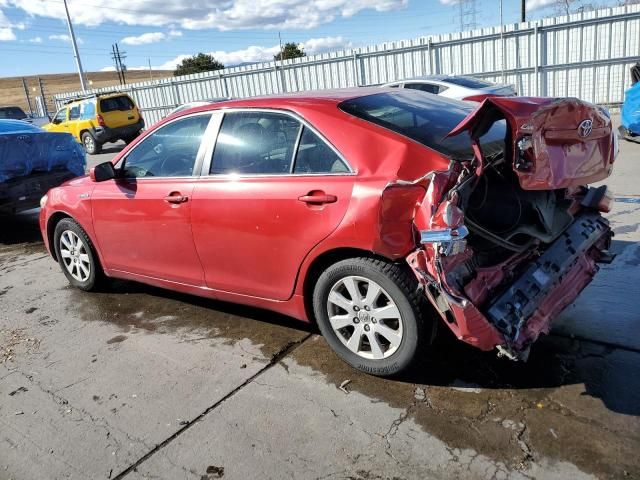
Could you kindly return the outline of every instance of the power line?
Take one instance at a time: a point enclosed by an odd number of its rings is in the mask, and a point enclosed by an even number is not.
[[[477,27],[477,18],[476,16],[478,12],[476,6],[476,0],[459,0],[460,32],[476,29]]]

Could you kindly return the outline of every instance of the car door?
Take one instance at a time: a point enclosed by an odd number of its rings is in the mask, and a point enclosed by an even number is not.
[[[62,106],[56,113],[52,121],[47,127],[47,131],[54,132],[68,132],[67,114],[68,110],[67,106]]]
[[[81,114],[81,103],[77,103],[69,107],[67,126],[66,131],[74,136],[79,143],[81,140],[79,133],[79,129]]]
[[[209,112],[179,118],[159,128],[148,135],[116,165],[118,179],[97,183],[92,195],[92,205],[94,229],[106,268],[121,271],[188,284],[202,286],[204,282],[202,267],[195,249],[191,229],[192,196],[194,185],[194,169],[199,172],[203,153],[202,138],[211,118]]]
[[[204,267],[207,286],[213,289],[269,299],[286,300],[292,295],[299,267],[311,249],[336,229],[346,212],[350,199],[355,177],[351,169],[331,145],[311,127],[290,114],[276,111],[228,111],[222,120],[211,161],[203,164],[203,175],[198,181],[193,196],[192,225],[195,244]]]

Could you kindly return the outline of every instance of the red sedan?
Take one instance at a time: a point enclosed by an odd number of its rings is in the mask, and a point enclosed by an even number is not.
[[[417,91],[377,88],[330,91],[229,101],[180,112],[159,123],[130,145],[113,161],[96,166],[90,174],[51,190],[42,202],[40,224],[45,243],[72,285],[91,291],[104,276],[129,279],[187,293],[271,309],[317,325],[333,349],[352,366],[377,375],[394,375],[410,366],[420,349],[427,348],[437,325],[451,329],[459,339],[484,350],[496,349],[513,359],[526,358],[530,345],[550,328],[551,321],[592,280],[599,262],[609,262],[610,227],[599,212],[608,211],[610,199],[606,189],[584,186],[609,176],[618,148],[606,110],[578,100],[516,97],[487,99],[474,110],[467,104]]]

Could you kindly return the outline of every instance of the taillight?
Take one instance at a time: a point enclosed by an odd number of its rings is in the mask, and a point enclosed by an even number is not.
[[[103,117],[101,116],[103,115],[98,114],[96,118],[99,126],[105,127],[106,125]]]

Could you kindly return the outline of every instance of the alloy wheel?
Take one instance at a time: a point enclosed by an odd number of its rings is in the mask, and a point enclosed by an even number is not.
[[[400,346],[403,335],[403,319],[397,306],[387,291],[374,281],[360,276],[347,276],[337,281],[330,290],[327,301],[327,309],[329,321],[334,332],[341,342],[352,352],[363,358],[375,360],[383,359],[393,355]]]
[[[75,279],[81,282],[85,282],[89,279],[91,272],[91,262],[87,247],[76,233],[70,230],[66,230],[61,234],[59,242],[60,253],[65,267],[71,276]]]

